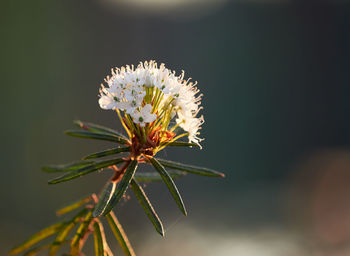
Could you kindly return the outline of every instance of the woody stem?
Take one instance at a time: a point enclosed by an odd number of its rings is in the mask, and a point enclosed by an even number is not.
[[[115,169],[115,173],[114,175],[111,179],[111,181],[116,183],[120,181],[120,180],[123,176],[125,172],[125,171],[129,165],[131,161],[130,159],[129,159],[125,161],[123,165],[119,168],[118,168],[115,166],[113,166],[114,171]]]

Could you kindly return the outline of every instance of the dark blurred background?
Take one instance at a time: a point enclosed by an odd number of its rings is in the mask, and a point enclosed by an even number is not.
[[[179,72],[184,69],[187,76],[197,80],[204,97],[203,150],[169,149],[163,155],[171,159],[213,168],[226,173],[226,179],[215,179],[188,175],[185,179],[176,181],[189,211],[187,218],[181,215],[163,184],[152,184],[145,188],[165,225],[166,235],[163,239],[154,230],[141,208],[133,197],[117,206],[117,213],[138,255],[186,255],[299,256],[350,255],[350,104],[349,73],[350,45],[350,3],[346,1],[216,0],[94,0],[30,1],[2,0],[0,6],[1,35],[0,46],[1,117],[0,228],[0,254],[6,256],[11,247],[45,226],[56,221],[55,210],[92,192],[98,192],[111,173],[107,171],[88,175],[78,180],[56,185],[48,185],[46,180],[56,177],[39,171],[43,164],[70,162],[87,154],[111,146],[107,143],[75,139],[63,135],[62,131],[72,127],[72,119],[78,119],[98,123],[122,130],[115,113],[100,109],[97,102],[99,85],[112,67],[153,59]],[[114,252],[120,252],[116,242],[110,245]],[[85,255],[92,255],[92,247],[87,246]]]

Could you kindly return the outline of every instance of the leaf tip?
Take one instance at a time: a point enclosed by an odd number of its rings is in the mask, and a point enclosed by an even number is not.
[[[86,130],[89,128],[80,120],[74,120],[73,123],[74,124],[78,127],[84,130]]]
[[[158,232],[163,238],[165,236],[165,232],[162,226],[160,231],[159,229]]]
[[[183,204],[183,209],[182,207],[181,211],[185,217],[186,215],[187,217],[187,211],[184,205]]]
[[[71,131],[70,130],[66,130],[62,132],[66,135],[70,135]]]
[[[103,211],[97,209],[98,208],[95,208],[92,214],[93,219],[94,218],[97,218],[103,215],[104,216],[110,212],[106,213],[104,211],[106,209],[101,210]]]
[[[41,169],[41,170],[45,172],[48,172],[50,168],[47,166],[43,166],[39,168]]]
[[[11,249],[11,251],[9,253],[9,255],[15,255],[16,253],[17,248],[15,248]]]
[[[82,121],[80,120],[73,120],[73,124],[80,126],[82,123]]]

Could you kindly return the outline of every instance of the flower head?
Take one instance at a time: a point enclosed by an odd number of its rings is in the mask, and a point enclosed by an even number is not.
[[[152,145],[154,154],[168,143],[174,141],[183,136],[188,136],[189,142],[198,143],[203,139],[198,137],[200,128],[204,121],[203,116],[198,116],[198,112],[201,110],[200,103],[202,94],[198,95],[199,91],[194,83],[184,79],[184,71],[179,75],[168,69],[162,63],[159,67],[155,61],[140,63],[135,69],[133,65],[114,69],[112,69],[112,74],[105,79],[107,86],[101,84],[99,104],[102,109],[109,109],[117,111],[120,118],[131,139],[136,138],[138,142],[144,145]],[[178,127],[182,128],[183,133],[175,134]]]

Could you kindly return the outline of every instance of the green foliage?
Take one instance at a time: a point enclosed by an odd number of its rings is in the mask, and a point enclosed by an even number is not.
[[[52,256],[56,255],[56,254],[60,247],[66,240],[69,234],[75,226],[79,223],[82,218],[87,212],[88,211],[87,208],[84,208],[73,217],[73,219],[72,219],[66,223],[64,227],[60,230],[56,237],[54,241],[51,245],[49,251],[49,255]]]
[[[119,143],[123,144],[127,144],[128,142],[127,140],[122,137],[113,134],[98,132],[93,132],[82,130],[83,131],[77,130],[68,130],[64,132],[66,133],[64,134],[75,137],[91,139],[102,140]]]
[[[193,174],[201,175],[205,176],[216,177],[225,177],[225,175],[224,174],[207,168],[199,167],[191,165],[184,164],[172,161],[161,159],[157,158],[158,162],[164,166],[173,169],[175,169],[187,172]]]
[[[167,146],[180,147],[199,147],[199,144],[186,142],[180,141],[176,141],[168,143],[167,142]]]
[[[105,186],[105,187],[99,198],[99,200],[97,204],[94,209],[93,213],[93,217],[98,217],[104,213],[106,207],[110,201],[113,195],[116,188],[116,183],[114,182],[108,182]]]
[[[78,208],[87,203],[92,199],[90,195],[89,197],[87,197],[82,200],[80,200],[69,205],[56,211],[56,214],[59,216],[70,212]]]
[[[72,122],[81,129],[93,132],[105,133],[115,135],[124,139],[127,140],[127,138],[126,137],[115,130],[110,128],[106,127],[100,125],[87,122],[83,122],[79,120],[76,120]]]
[[[43,229],[37,233],[21,244],[17,246],[10,251],[11,256],[12,255],[20,253],[24,251],[33,245],[48,237],[53,235],[61,230],[61,229],[65,224],[64,222],[60,222],[52,225],[48,227]]]
[[[94,163],[93,161],[79,161],[71,163],[68,164],[52,165],[42,167],[42,170],[46,172],[53,172],[51,173],[60,172],[66,172],[71,171],[85,167],[90,165]]]
[[[144,191],[134,178],[131,182],[131,186],[139,202],[143,208],[146,214],[154,226],[156,230],[160,235],[164,236],[164,231],[163,226],[159,218]]]
[[[83,221],[80,225],[76,233],[71,241],[71,254],[74,255],[78,255],[82,248],[82,244],[80,241],[83,239],[85,239],[85,235],[87,235],[89,230],[89,226],[93,219],[92,216],[92,211],[90,210],[85,216]]]
[[[115,148],[106,150],[99,152],[94,153],[84,157],[83,159],[90,159],[99,158],[107,156],[130,151],[130,147],[117,147],[119,148]]]
[[[124,161],[122,158],[117,158],[115,159],[107,160],[99,162],[96,162],[85,167],[71,171],[70,172],[59,177],[51,180],[47,183],[51,184],[55,184],[71,180],[98,170],[115,165]]]
[[[167,187],[182,213],[186,215],[186,210],[180,194],[173,180],[184,176],[188,173],[213,177],[224,177],[224,174],[207,168],[199,167],[161,159],[157,159],[149,155],[133,155],[135,149],[128,139],[113,129],[90,123],[75,121],[74,123],[83,130],[70,130],[65,133],[71,136],[92,139],[103,140],[126,145],[90,154],[79,161],[61,165],[50,165],[42,167],[43,171],[50,173],[64,173],[63,175],[49,181],[49,184],[56,184],[74,179],[90,173],[108,168],[114,170],[114,175],[106,184],[99,197],[93,194],[58,210],[57,216],[73,214],[69,219],[50,226],[37,233],[21,244],[9,251],[11,255],[25,252],[25,255],[35,256],[41,250],[48,249],[48,256],[54,256],[59,252],[64,244],[70,244],[70,252],[62,255],[80,256],[85,243],[90,234],[94,236],[95,255],[113,255],[106,241],[102,220],[106,219],[113,233],[125,255],[134,256],[135,253],[120,223],[112,210],[124,195],[129,186],[130,186],[143,209],[158,233],[163,236],[164,232],[163,225],[146,194],[139,182],[154,182],[163,181]],[[157,172],[136,172],[139,162],[151,164]],[[200,145],[179,141],[175,141],[160,146],[191,147]],[[114,155],[127,152],[127,157],[112,158],[100,161],[94,161],[90,160]],[[56,234],[52,242],[39,244],[45,239]],[[81,209],[76,214],[71,213],[77,209]],[[167,171],[165,167],[172,169]]]
[[[99,253],[104,252],[108,255],[113,255],[110,251],[105,237],[103,225],[99,218],[95,218],[91,215],[96,205],[92,200],[97,197],[94,194],[57,211],[61,215],[82,207],[83,208],[70,219],[50,226],[40,231],[18,246],[12,249],[10,253],[12,255],[23,252],[32,246],[57,233],[56,236],[52,242],[37,246],[27,251],[24,255],[28,255],[33,256],[42,250],[48,249],[48,256],[55,256],[63,245],[69,242],[71,250],[68,255],[79,255],[89,234],[91,229],[94,235],[95,247],[97,255],[105,255]],[[116,216],[112,212],[106,216],[108,222],[114,234],[126,255],[135,255],[133,250]],[[70,238],[69,236],[78,224],[80,224],[74,234]]]
[[[37,246],[27,251],[23,256],[35,256],[41,251],[49,247],[51,245],[49,244],[45,244],[43,245]]]
[[[130,256],[134,256],[135,254],[133,248],[132,248],[128,239],[121,225],[118,220],[113,211],[110,211],[106,216],[106,218],[114,235],[121,247],[125,254],[125,255]]]
[[[105,215],[108,214],[119,201],[122,197],[127,189],[136,171],[138,165],[138,161],[136,160],[132,160],[129,164],[122,178],[118,183],[116,188],[103,213],[101,214]]]
[[[158,172],[137,172],[134,177],[134,179],[138,182],[156,182],[163,181],[162,177],[160,176]],[[187,174],[185,172],[173,170],[168,170],[169,175],[174,179],[175,178],[179,178]]]
[[[162,165],[154,158],[151,158],[149,159],[151,163],[158,172],[162,178],[164,182],[168,188],[176,203],[181,211],[186,217],[187,214],[187,210],[186,212],[185,206],[182,199],[180,194],[172,178],[171,177]]]
[[[94,241],[95,249],[95,255],[98,256],[104,255],[105,250],[104,247],[105,242],[104,239],[102,224],[99,222],[95,222],[93,226]]]

